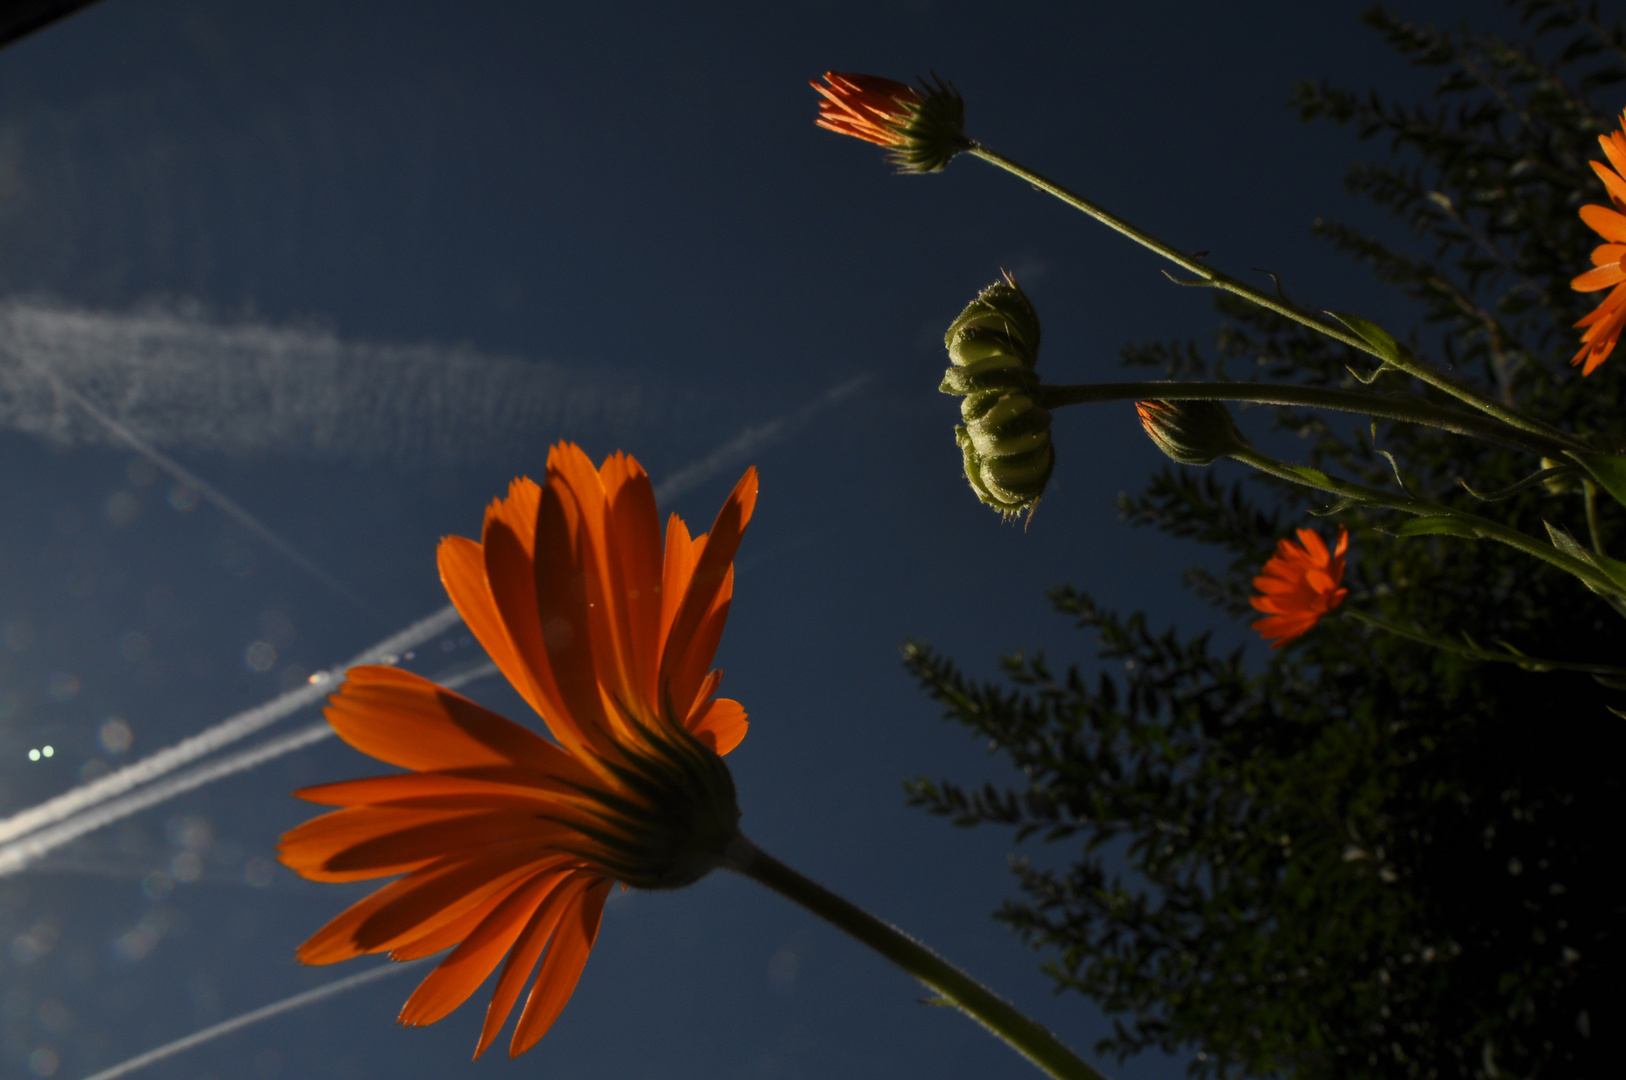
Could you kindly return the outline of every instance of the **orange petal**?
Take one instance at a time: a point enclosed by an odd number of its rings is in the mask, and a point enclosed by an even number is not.
[[[486,799],[493,808],[511,801],[548,802],[556,795],[575,789],[553,778],[544,777],[536,771],[517,767],[493,767],[487,768],[394,774],[308,787],[294,792],[296,797],[318,804],[334,806],[389,805],[422,809],[453,809],[453,803],[436,804],[426,801],[434,799]],[[590,779],[590,774],[580,770],[564,774],[575,779]]]
[[[487,578],[486,557],[482,545],[462,537],[444,537],[437,551],[437,559],[442,582],[451,600],[471,632],[506,678],[539,715],[546,715],[549,705],[529,666],[522,657],[499,612]]]
[[[1591,259],[1594,265],[1606,265],[1619,262],[1623,255],[1626,255],[1626,244],[1604,244],[1595,247],[1591,255]]]
[[[1626,180],[1602,163],[1590,160],[1589,164],[1602,181],[1611,196],[1622,203],[1626,203]]]
[[[602,488],[596,472],[577,447],[556,445],[549,454],[548,477],[538,514],[530,607],[541,628],[538,638],[542,663],[548,668],[578,741],[585,741],[609,755],[612,726],[604,704],[594,652],[588,577],[601,575],[599,530],[602,526]],[[596,513],[599,521],[587,520]]]
[[[726,755],[742,741],[748,730],[747,713],[739,703],[730,699],[714,699],[707,703],[688,726],[689,732],[719,755]]]
[[[688,711],[701,695],[709,696],[716,691],[714,686],[709,690],[703,689],[724,630],[731,603],[733,584],[733,570],[730,566],[709,610],[699,622],[683,655],[678,658],[668,658],[668,683],[666,691],[676,708]]]
[[[547,855],[541,858],[530,844],[522,841],[503,849],[487,849],[476,859],[447,858],[448,869],[434,873],[438,863],[407,877],[405,881],[421,878],[418,884],[370,913],[354,927],[350,940],[363,952],[386,951],[413,940],[460,915],[520,875],[569,859],[563,855]]]
[[[576,871],[553,890],[532,915],[515,942],[497,982],[484,1021],[480,1038],[474,1057],[478,1059],[484,1053],[501,1029],[562,916],[575,898],[600,879],[597,875],[584,871]]]
[[[312,880],[348,882],[406,872],[433,861],[434,855],[404,859],[395,865],[372,870],[338,873],[326,870],[326,863],[332,856],[357,844],[397,830],[450,818],[452,813],[397,808],[357,807],[326,814],[306,822],[284,834],[278,846],[280,860],[300,875]]]
[[[399,1023],[414,1026],[430,1024],[448,1015],[472,995],[513,945],[537,908],[569,872],[556,870],[526,878],[487,913],[454,951],[424,979],[404,1005],[399,1016]]]
[[[590,886],[565,911],[553,936],[535,982],[511,1038],[510,1057],[516,1057],[534,1045],[549,1029],[572,995],[593,946],[601,920],[603,905],[612,883],[606,879]]]
[[[610,561],[611,581],[606,589],[624,627],[628,653],[625,659],[634,679],[634,699],[648,704],[655,703],[659,658],[662,569],[661,533],[654,495],[648,476],[634,458],[618,454],[607,460],[601,471],[609,507],[609,520],[615,539]]]
[[[411,769],[440,770],[464,767],[520,765],[550,776],[574,767],[567,754],[534,733],[418,675],[392,667],[366,666],[349,670],[346,683],[330,698],[325,714],[337,734],[354,748],[388,763]]]
[[[1626,273],[1617,262],[1598,266],[1573,278],[1571,282],[1572,290],[1580,292],[1592,292],[1611,287],[1626,280]]]
[[[732,560],[752,514],[758,489],[755,467],[747,469],[725,502],[710,532],[684,596],[663,646],[660,681],[663,687],[670,687],[677,667],[691,668],[699,658],[699,650],[690,651],[691,643],[718,595],[731,581]],[[708,654],[701,665],[702,671],[712,665]]]
[[[1611,208],[1597,204],[1590,204],[1580,207],[1579,214],[1584,223],[1607,240],[1626,243],[1626,216]]]
[[[406,937],[388,953],[390,958],[402,962],[430,956],[459,944],[469,936],[484,918],[517,890],[525,886],[534,876],[521,875],[514,878],[464,913],[441,925],[417,935]]]
[[[456,855],[472,855],[494,847],[529,841],[539,850],[545,850],[568,838],[566,830],[552,822],[540,820],[534,812],[503,811],[482,813],[462,813],[444,820],[425,823],[369,838],[331,855],[321,867],[327,872],[374,871],[374,876],[388,872],[390,867]]]

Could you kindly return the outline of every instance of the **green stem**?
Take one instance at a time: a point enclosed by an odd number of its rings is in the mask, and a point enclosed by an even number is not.
[[[1570,447],[1568,443],[1514,428],[1497,420],[1436,405],[1414,396],[1385,396],[1367,392],[1330,389],[1288,384],[1216,382],[1141,381],[1040,387],[1038,403],[1051,410],[1065,405],[1124,400],[1232,400],[1274,405],[1319,407],[1420,424],[1462,435],[1478,437],[1549,456],[1557,456]]]
[[[1555,428],[1528,417],[1436,369],[1406,356],[1389,356],[1342,325],[1305,310],[1285,299],[1244,283],[1179,250],[1043,176],[974,141],[966,152],[1005,170],[1039,188],[1164,257],[1199,278],[1191,283],[1216,288],[1232,293],[1378,359],[1449,394],[1517,429],[1559,440],[1574,450],[1586,447]]]
[[[1385,621],[1355,609],[1344,609],[1343,614],[1385,632],[1477,661],[1512,663],[1527,670],[1538,671],[1558,670],[1610,676],[1626,677],[1626,669],[1609,665],[1549,660],[1513,653],[1492,651],[1435,637]]]
[[[1596,510],[1596,485],[1588,479],[1582,479],[1582,488],[1586,515],[1590,538],[1595,553],[1601,556],[1607,556],[1603,546],[1600,528]]]
[[[993,1032],[1051,1076],[1063,1080],[1104,1080],[1103,1076],[1066,1047],[1053,1034],[919,942],[769,856],[742,837],[737,837],[729,853],[728,866],[800,905],[862,942],[900,967]]]
[[[1475,535],[1503,543],[1575,576],[1607,597],[1623,598],[1622,590],[1614,581],[1588,563],[1497,522],[1426,499],[1393,495],[1383,490],[1332,478],[1318,470],[1291,466],[1249,448],[1232,451],[1228,456],[1285,481],[1329,493],[1361,503],[1380,506],[1416,516],[1450,518],[1472,530]]]

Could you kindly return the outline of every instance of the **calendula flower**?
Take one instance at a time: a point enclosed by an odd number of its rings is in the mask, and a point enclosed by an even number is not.
[[[809,84],[823,96],[817,126],[889,148],[889,158],[905,172],[932,172],[942,170],[954,156],[972,145],[963,133],[964,101],[952,86],[937,79],[918,90],[906,84],[876,76],[852,73],[826,72],[824,85],[812,80]]]
[[[1573,278],[1571,288],[1581,292],[1593,292],[1608,288],[1612,290],[1598,307],[1574,325],[1585,329],[1582,348],[1571,361],[1575,366],[1584,364],[1583,375],[1589,375],[1612,354],[1626,324],[1626,269],[1621,265],[1626,253],[1626,190],[1626,132],[1617,130],[1598,139],[1609,163],[1594,161],[1590,165],[1604,183],[1613,206],[1590,204],[1580,208],[1581,219],[1607,242],[1595,248],[1591,257],[1595,268]],[[1622,113],[1622,125],[1626,128],[1626,112]]]
[[[1298,544],[1286,538],[1279,541],[1276,555],[1268,560],[1253,584],[1263,595],[1252,598],[1251,605],[1269,616],[1252,624],[1274,648],[1279,648],[1308,631],[1325,615],[1342,602],[1349,590],[1340,587],[1348,544],[1347,529],[1341,528],[1335,548],[1330,552],[1320,536],[1312,529],[1297,529]]]
[[[569,1000],[594,942],[605,898],[615,882],[651,889],[688,885],[722,864],[739,837],[735,787],[722,759],[747,733],[746,713],[736,701],[714,698],[722,673],[709,669],[729,610],[735,553],[758,493],[755,470],[747,470],[724,504],[709,535],[693,537],[673,514],[663,544],[651,483],[634,458],[616,453],[597,470],[577,446],[562,443],[550,452],[544,485],[521,478],[487,510],[482,542],[451,536],[438,549],[442,581],[469,628],[510,683],[544,720],[552,742],[414,674],[380,665],[353,669],[325,712],[336,733],[356,749],[409,772],[306,788],[299,797],[341,809],[301,825],[282,838],[281,859],[308,879],[339,882],[402,875],[335,918],[298,949],[301,961],[320,965],[379,951],[405,961],[457,946],[411,995],[399,1017],[405,1025],[431,1024],[462,1004],[506,956],[474,1055],[487,1050],[540,965],[510,1041],[511,1056],[532,1047]]]

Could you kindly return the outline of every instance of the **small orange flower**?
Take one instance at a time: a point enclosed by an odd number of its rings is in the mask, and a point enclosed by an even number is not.
[[[827,86],[811,80],[810,85],[827,100],[821,102],[817,126],[839,133],[853,136],[889,148],[901,147],[907,141],[902,127],[908,122],[912,108],[919,107],[920,98],[916,91],[906,84],[876,76],[852,73],[827,72],[824,77]]]
[[[1269,616],[1252,624],[1276,649],[1310,630],[1321,618],[1342,602],[1349,590],[1339,587],[1344,572],[1348,538],[1347,529],[1341,528],[1335,549],[1330,553],[1320,536],[1312,529],[1297,529],[1298,545],[1287,539],[1279,540],[1277,552],[1265,565],[1253,584],[1263,595],[1252,598],[1251,605]]]
[[[339,882],[403,875],[336,917],[298,949],[301,961],[322,965],[377,951],[405,961],[457,946],[411,995],[399,1017],[404,1025],[432,1024],[466,1001],[506,955],[474,1056],[481,1056],[504,1025],[533,969],[541,966],[510,1040],[511,1056],[527,1050],[547,1031],[573,992],[595,939],[605,898],[615,880],[647,889],[686,886],[718,866],[739,834],[734,786],[722,759],[747,733],[746,713],[736,701],[714,698],[722,672],[709,670],[731,602],[734,554],[754,507],[758,478],[748,469],[725,503],[710,534],[693,538],[674,514],[662,542],[652,485],[634,458],[616,453],[597,470],[575,445],[561,444],[550,452],[544,486],[522,478],[487,509],[482,543],[451,536],[439,548],[440,577],[467,625],[518,693],[540,714],[556,742],[542,737],[416,675],[382,665],[353,668],[325,712],[336,733],[359,751],[411,771],[304,789],[299,797],[341,809],[306,823],[283,836],[282,861],[308,879]]]
[[[1591,257],[1595,268],[1573,278],[1572,288],[1580,292],[1594,292],[1608,288],[1613,289],[1598,307],[1574,325],[1578,328],[1586,328],[1581,349],[1572,361],[1573,366],[1584,364],[1583,375],[1589,375],[1611,355],[1626,325],[1626,271],[1621,262],[1626,255],[1626,193],[1626,132],[1618,130],[1598,139],[1609,163],[1594,161],[1589,163],[1605,185],[1613,206],[1590,204],[1582,207],[1579,212],[1583,221],[1607,242],[1595,248]],[[1626,129],[1626,112],[1622,113],[1622,126]]]

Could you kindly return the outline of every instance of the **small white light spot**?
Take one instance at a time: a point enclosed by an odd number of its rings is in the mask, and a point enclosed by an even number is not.
[[[49,758],[54,756],[54,747],[50,745],[47,745],[42,748],[41,753],[44,758]]]
[[[41,757],[40,751],[36,748],[28,750],[28,756],[31,761],[38,761]]]

